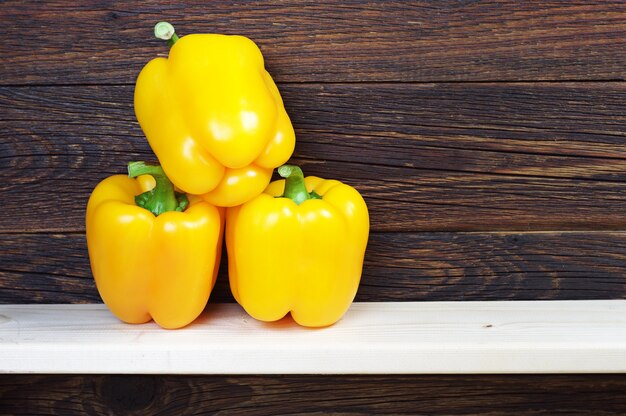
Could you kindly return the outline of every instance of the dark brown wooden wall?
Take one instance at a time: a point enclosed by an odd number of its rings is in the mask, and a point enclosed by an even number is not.
[[[151,37],[155,21],[170,20],[181,35],[198,32],[242,33],[258,43],[284,98],[299,138],[294,159],[310,174],[343,180],[361,191],[370,208],[372,228],[358,301],[626,298],[626,3],[622,1],[591,2],[443,1],[342,1],[188,2],[123,1],[5,1],[0,4],[0,201],[0,303],[79,303],[100,301],[89,270],[84,234],[84,209],[91,190],[105,176],[123,172],[129,159],[155,160],[135,119],[132,106],[133,82],[145,62],[168,51],[165,45]],[[481,406],[498,403],[495,384],[502,383],[517,414],[556,410],[545,404],[551,392],[563,388],[564,379],[547,376],[540,379],[548,393],[532,396],[525,381],[503,376],[480,381],[459,376],[404,380],[419,392],[424,382],[440,386],[441,407],[425,406],[423,413],[481,413]],[[625,378],[607,378],[608,388],[621,391],[576,403],[581,412],[626,413]],[[361,412],[419,413],[415,403],[399,395],[406,407],[371,406],[358,394],[345,391]],[[601,379],[582,376],[566,380],[574,391],[597,391]],[[0,376],[0,404],[23,402],[6,388],[19,378]],[[212,301],[232,301],[223,267]],[[239,379],[223,388],[228,392],[243,384],[248,391],[258,392],[258,379]],[[60,382],[65,388],[91,385],[91,377],[69,377]],[[53,411],[42,396],[30,413]],[[365,377],[354,382],[366,391],[380,381]],[[175,378],[183,389],[194,389],[198,379]],[[460,391],[477,389],[459,396],[446,396],[444,386]],[[294,383],[326,383],[328,379],[311,377]],[[542,403],[536,407],[527,404],[531,396]],[[286,383],[269,376],[262,383]],[[199,402],[194,411],[213,409]],[[509,409],[496,406],[493,414]]]

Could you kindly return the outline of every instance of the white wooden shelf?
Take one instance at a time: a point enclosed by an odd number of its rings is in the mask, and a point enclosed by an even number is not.
[[[355,303],[344,318],[334,326],[322,329],[299,328],[290,318],[274,323],[260,323],[251,318],[237,305],[211,305],[197,321],[184,329],[172,331],[162,330],[154,324],[126,325],[114,318],[103,305],[0,305],[0,373],[138,373],[203,374],[277,374],[312,373],[316,374],[485,373],[626,372],[626,300],[604,300],[600,301],[542,301]]]

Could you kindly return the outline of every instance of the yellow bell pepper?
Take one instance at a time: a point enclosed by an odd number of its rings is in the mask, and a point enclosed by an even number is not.
[[[129,163],[129,176],[117,175],[106,178],[96,186],[87,204],[86,223],[87,242],[92,271],[100,294],[104,302],[120,320],[130,323],[144,323],[152,319],[163,328],[178,328],[189,324],[203,311],[215,282],[221,254],[224,211],[196,197],[177,194],[160,167],[146,165],[141,162]]]
[[[151,60],[142,70],[137,79],[134,98],[135,113],[139,123],[167,175],[176,187],[187,193],[198,195],[212,204],[220,206],[236,206],[260,194],[270,181],[273,169],[286,162],[294,151],[295,134],[278,89],[264,66],[263,56],[256,44],[246,37],[215,34],[193,34],[179,38],[170,23],[160,22],[155,28],[155,35],[162,39],[168,39],[171,46],[169,58],[159,57]]]
[[[277,172],[287,180],[273,181],[261,195],[240,206],[227,209],[226,232],[230,286],[235,299],[252,317],[264,321],[276,321],[290,312],[295,321],[303,326],[318,327],[331,325],[342,317],[355,297],[360,279],[369,230],[368,210],[362,197],[354,188],[335,180],[327,180],[311,176],[304,178],[301,170],[298,166],[284,165]]]

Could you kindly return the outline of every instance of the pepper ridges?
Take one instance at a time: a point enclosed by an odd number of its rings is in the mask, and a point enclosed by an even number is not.
[[[226,242],[229,261],[229,278],[232,293],[239,304],[254,318],[265,321],[276,321],[290,312],[296,322],[303,326],[318,327],[331,325],[341,318],[353,301],[360,281],[364,254],[368,240],[369,220],[367,207],[362,197],[354,188],[335,180],[327,180],[311,176],[304,178],[299,167],[290,166],[278,170],[286,179],[272,182],[263,194],[240,206],[227,209]]]
[[[295,133],[279,92],[269,73],[265,70],[263,56],[255,43],[243,36],[212,34],[194,34],[178,37],[169,23],[161,22],[155,28],[155,35],[162,39],[169,39],[171,49],[168,58],[159,57],[152,60],[143,68],[137,80],[134,98],[135,113],[141,127],[165,172],[176,187],[187,193],[199,195],[214,205],[223,206],[239,205],[260,194],[270,181],[272,170],[287,161],[293,152],[295,144]]]
[[[189,196],[189,205],[183,212],[177,211],[177,200],[173,191],[166,177],[159,177],[159,167],[149,167],[141,170],[151,175],[143,175],[135,179],[122,175],[115,175],[105,179],[98,184],[92,193],[87,206],[86,221],[87,242],[91,267],[100,295],[113,314],[123,321],[130,323],[144,323],[153,319],[162,327],[171,329],[182,327],[192,322],[204,309],[214,285],[221,255],[224,218],[223,209],[215,207],[197,197]],[[166,210],[156,215],[147,208],[137,206],[134,199],[152,191],[152,199],[161,199],[151,206],[166,206]],[[130,168],[131,176],[138,173],[135,168]]]

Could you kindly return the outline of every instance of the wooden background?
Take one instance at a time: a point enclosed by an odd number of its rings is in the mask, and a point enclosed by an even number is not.
[[[134,79],[148,59],[168,53],[165,44],[152,38],[153,23],[168,19],[181,34],[211,32],[246,35],[259,44],[294,124],[298,140],[293,161],[302,164],[305,173],[341,179],[361,191],[370,208],[372,228],[358,301],[410,301],[517,299],[626,299],[626,2],[406,1],[371,2],[343,1],[188,2],[120,1],[5,1],[0,4],[0,58],[0,299],[0,303],[79,303],[100,301],[89,268],[84,232],[84,211],[91,189],[106,176],[124,172],[128,160],[155,160],[132,113]],[[229,377],[0,376],[0,409],[14,414],[139,413],[184,409],[189,413],[256,410],[264,414],[307,412],[462,414],[626,413],[626,375],[598,376]],[[232,302],[224,267],[210,301]]]

